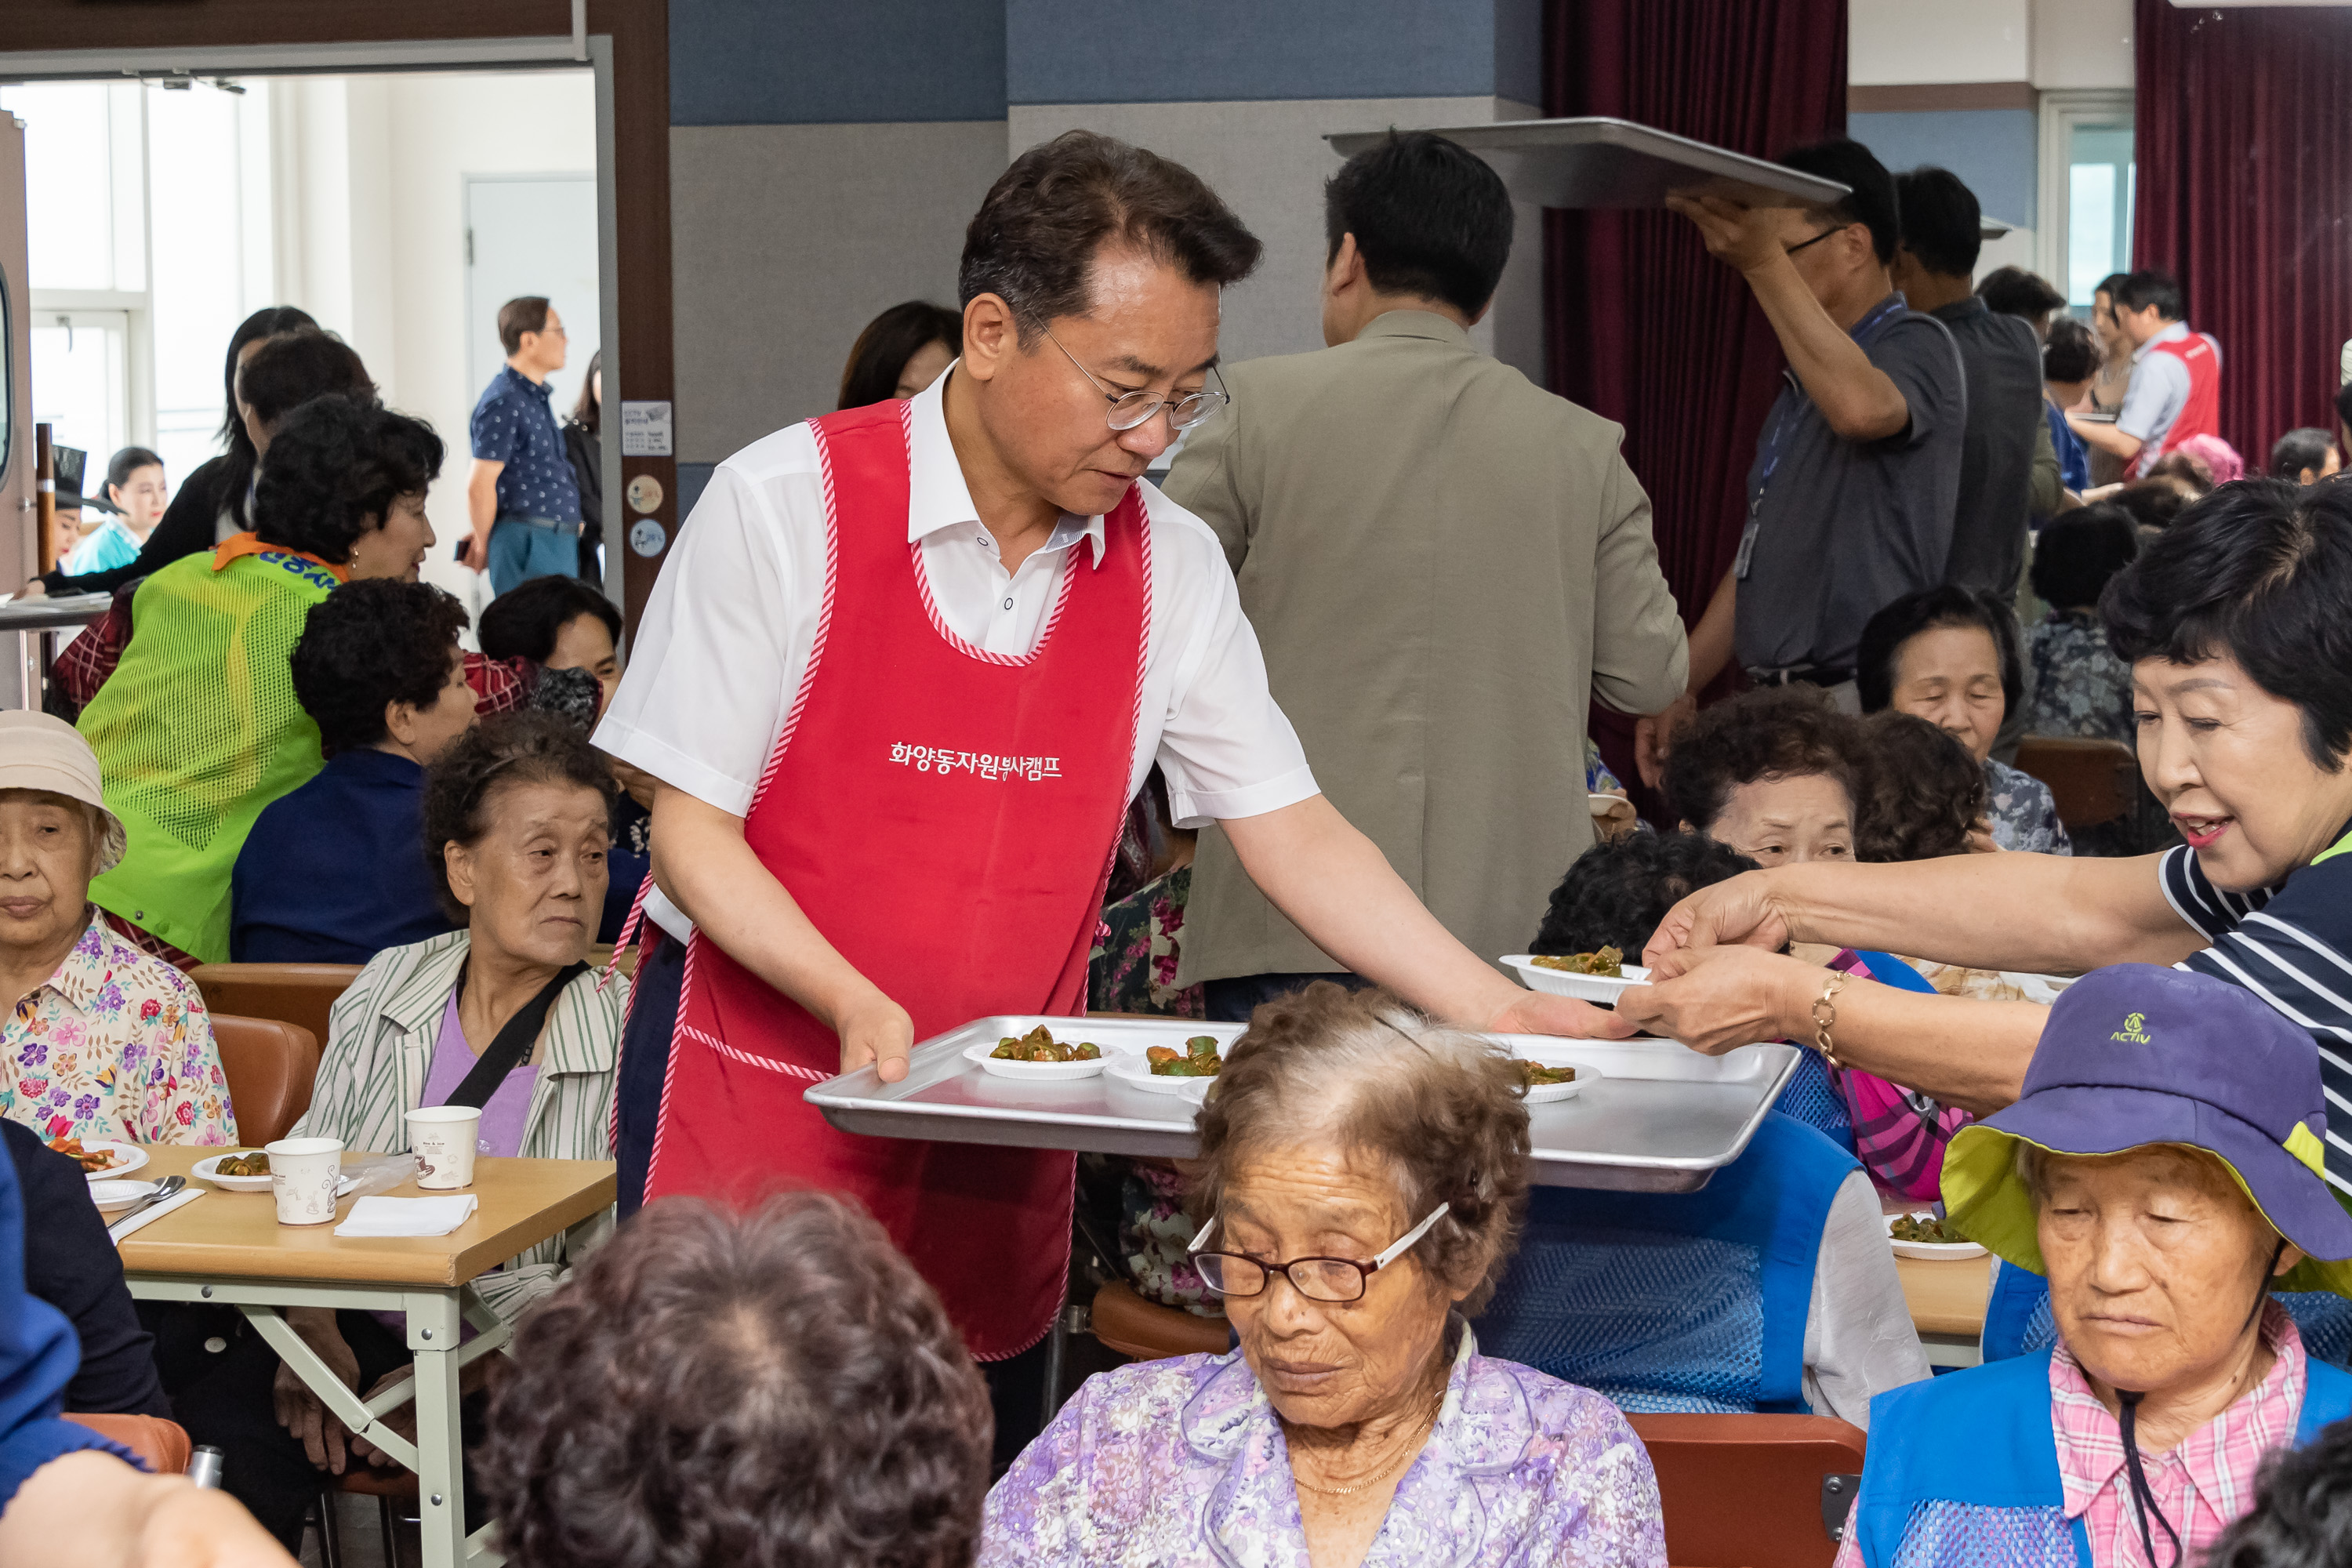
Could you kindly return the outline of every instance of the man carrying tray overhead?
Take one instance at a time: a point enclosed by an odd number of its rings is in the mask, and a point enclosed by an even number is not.
[[[660,576],[598,744],[656,779],[648,917],[668,935],[642,958],[619,1097],[624,1194],[649,1158],[645,1197],[693,1193],[746,1202],[780,1184],[841,1190],[864,1203],[935,1287],[994,1385],[1034,1401],[1035,1379],[1010,1360],[1039,1345],[1064,1296],[1073,1184],[1071,1154],[854,1136],[835,1131],[801,1097],[811,1084],[869,1063],[898,1082],[912,1043],[989,1014],[1080,1015],[1090,945],[1122,814],[1157,760],[1180,824],[1222,823],[1248,874],[1326,952],[1441,1017],[1492,1030],[1622,1037],[1614,1015],[1522,990],[1449,936],[1364,838],[1318,795],[1293,729],[1269,696],[1263,662],[1215,535],[1140,478],[1148,462],[1226,400],[1215,374],[1220,290],[1254,268],[1262,247],[1196,175],[1146,151],[1076,131],[1023,154],[992,189],[966,234],[961,358],[919,397],[829,415],[760,440],[719,466]],[[1035,1414],[1000,1404],[1000,1440],[1036,1430]],[[679,994],[674,1038],[658,1026],[665,994]]]

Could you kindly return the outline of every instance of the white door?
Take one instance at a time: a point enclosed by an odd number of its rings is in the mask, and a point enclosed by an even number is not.
[[[82,449],[88,454],[85,484],[100,484],[112,454],[127,443],[130,414],[126,370],[127,312],[117,310],[48,310],[32,311],[30,337],[33,365],[34,420],[50,424],[55,443]]]
[[[578,395],[588,361],[598,346],[601,319],[595,180],[593,173],[537,175],[467,175],[464,183],[467,241],[466,359],[471,395],[478,396],[501,365],[505,357],[496,331],[499,309],[509,299],[540,294],[549,299],[566,330],[569,348],[565,369],[551,377],[551,403],[559,420],[568,414]]]

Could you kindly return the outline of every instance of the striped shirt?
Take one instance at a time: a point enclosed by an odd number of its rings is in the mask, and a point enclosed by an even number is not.
[[[2352,1194],[2352,827],[2311,864],[2294,870],[2278,887],[2235,894],[2215,889],[2186,845],[2168,851],[2160,864],[2161,889],[2175,912],[2212,944],[2177,966],[2243,986],[2312,1034],[2317,1045],[2327,1120],[2325,1152],[2326,1177],[2340,1196]]]
[[[470,932],[462,931],[380,952],[331,1009],[330,1032],[310,1106],[289,1136],[331,1136],[355,1151],[397,1152],[408,1146],[403,1115],[422,1104],[443,1016],[470,948]],[[520,1153],[526,1158],[609,1161],[618,1040],[628,994],[626,978],[615,973],[606,982],[593,969],[574,979],[557,997],[545,1026],[541,1068],[533,1081]],[[486,1305],[510,1322],[524,1307],[552,1289],[581,1255],[609,1235],[610,1209],[594,1226],[552,1237],[473,1282]]]

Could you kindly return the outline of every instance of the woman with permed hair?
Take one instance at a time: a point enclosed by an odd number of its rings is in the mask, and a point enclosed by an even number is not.
[[[1659,1499],[1649,1458],[1618,1410],[1597,1393],[1482,1353],[1468,1321],[1486,1305],[1513,1253],[1527,1203],[1530,1142],[1521,1079],[1508,1057],[1485,1038],[1433,1026],[1385,992],[1353,993],[1323,981],[1257,1009],[1197,1119],[1201,1146],[1188,1205],[1199,1227],[1190,1249],[1203,1283],[1223,1300],[1239,1349],[1124,1367],[1088,1381],[990,1494],[981,1563],[1067,1568],[1113,1562],[1362,1562],[1377,1537],[1384,1561],[1489,1566],[1540,1561],[1646,1568],[1664,1563]]]
[[[125,824],[131,846],[122,864],[92,884],[92,898],[132,940],[183,967],[230,959],[230,879],[235,861],[261,809],[312,777],[322,764],[320,731],[295,693],[288,660],[311,610],[341,583],[375,577],[411,581],[435,534],[424,513],[425,493],[441,466],[443,444],[424,422],[343,396],[324,396],[292,410],[274,429],[255,499],[255,527],[205,554],[184,557],[145,579],[131,604],[134,632],[120,663],[83,711],[79,725],[100,757],[110,808]]]
[[[630,985],[618,973],[604,983],[585,961],[604,893],[614,784],[601,757],[575,727],[550,714],[520,713],[483,721],[449,746],[427,773],[422,839],[407,851],[423,858],[446,911],[462,929],[376,954],[335,1003],[310,1107],[289,1135],[336,1137],[349,1149],[406,1148],[405,1112],[425,1106],[478,1107],[480,1152],[507,1159],[610,1160],[617,1043]],[[229,1373],[207,1373],[208,1388],[228,1376],[248,1397],[180,1409],[194,1438],[224,1447],[228,1486],[289,1549],[299,1546],[303,1517],[327,1473],[394,1463],[390,1456],[354,1436],[260,1341],[245,1338],[223,1354],[238,1358]],[[405,1375],[411,1359],[401,1337],[368,1313],[290,1308],[287,1322],[331,1365],[345,1368],[364,1399]],[[610,1234],[610,1214],[543,1242],[473,1282],[485,1305],[509,1322],[555,1287],[560,1276]],[[254,1400],[274,1407],[276,1422],[252,1422]],[[478,1396],[483,1379],[473,1375],[460,1387]]]

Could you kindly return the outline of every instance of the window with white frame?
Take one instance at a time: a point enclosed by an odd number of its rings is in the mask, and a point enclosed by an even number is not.
[[[2065,292],[2070,310],[2087,321],[2097,283],[2109,275],[2133,269],[2132,233],[2136,199],[2134,101],[2130,90],[2053,90],[2042,95],[2041,127],[2041,259],[2042,272]]]
[[[215,452],[224,409],[223,352],[237,322],[269,300],[274,284],[269,220],[269,85],[180,81],[42,82],[0,87],[0,107],[26,122],[34,419],[50,423],[56,442],[87,450],[93,488],[112,452],[128,444],[152,447],[163,456],[172,486]]]

